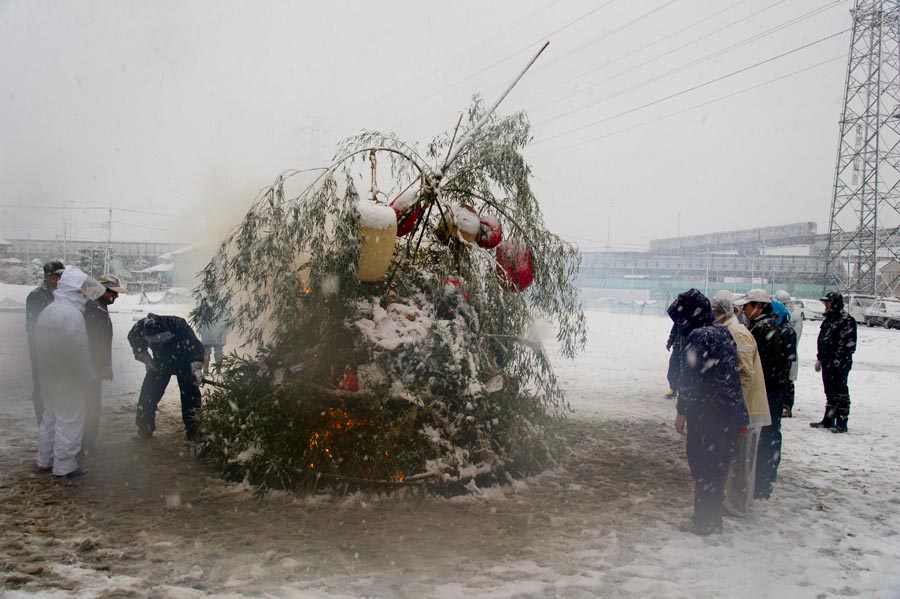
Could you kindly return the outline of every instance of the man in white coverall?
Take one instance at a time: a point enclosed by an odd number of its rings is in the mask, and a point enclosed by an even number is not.
[[[37,351],[41,389],[44,399],[44,412],[38,434],[37,467],[43,471],[52,471],[53,476],[74,478],[87,473],[78,466],[76,457],[81,448],[88,386],[96,376],[91,360],[83,312],[85,303],[98,298],[106,288],[77,268],[64,270],[53,293],[54,301],[41,312],[35,326],[35,343]]]

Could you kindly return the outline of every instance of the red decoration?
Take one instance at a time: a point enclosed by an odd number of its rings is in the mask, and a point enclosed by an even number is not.
[[[481,217],[480,222],[480,228],[476,240],[477,244],[481,247],[487,249],[491,249],[497,246],[502,240],[503,236],[500,222],[494,215],[486,214]]]
[[[533,282],[534,270],[533,257],[531,251],[514,241],[502,241],[497,247],[496,254],[497,268],[504,286],[508,290],[522,292]]]
[[[355,373],[348,369],[345,369],[340,378],[337,387],[340,389],[354,392],[359,390],[359,386],[358,379]]]
[[[412,231],[420,215],[420,204],[416,202],[417,190],[411,190],[406,191],[393,200],[390,205],[395,211],[397,218],[397,236],[401,237],[406,235]]]
[[[445,294],[452,293],[457,291],[462,288],[462,284],[460,280],[455,276],[451,275],[446,278],[443,283]],[[470,303],[470,295],[468,291],[465,291],[463,297],[466,303]]]

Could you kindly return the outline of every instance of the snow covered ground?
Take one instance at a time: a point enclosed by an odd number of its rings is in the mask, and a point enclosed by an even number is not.
[[[812,369],[818,323],[807,323],[800,344],[801,371],[794,418],[784,421],[784,458],[772,500],[757,503],[748,519],[727,519],[723,535],[701,539],[678,529],[691,514],[692,490],[681,437],[673,430],[674,403],[664,398],[668,321],[660,317],[588,312],[588,350],[573,362],[557,359],[558,373],[568,390],[574,413],[561,427],[571,447],[562,467],[511,485],[453,499],[424,498],[416,493],[325,495],[305,499],[278,492],[258,501],[246,487],[222,482],[195,460],[182,438],[176,386],[173,382],[163,401],[158,433],[148,445],[134,439],[133,411],[143,371],[128,350],[124,335],[143,308],[128,301],[114,314],[116,379],[106,388],[99,455],[88,462],[88,477],[60,484],[32,470],[36,431],[29,401],[31,385],[21,312],[0,312],[0,572],[6,597],[143,597],[411,598],[742,598],[900,598],[900,445],[896,440],[900,419],[894,396],[900,386],[900,332],[863,327],[850,385],[853,404],[847,436],[808,428],[808,422],[820,418],[824,403],[819,379]],[[183,314],[185,307],[153,306],[154,311]],[[20,300],[18,290],[3,289],[0,295]]]

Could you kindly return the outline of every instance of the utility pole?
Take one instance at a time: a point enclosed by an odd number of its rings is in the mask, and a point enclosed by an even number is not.
[[[111,205],[108,209],[107,234],[107,238],[105,251],[104,270],[104,274],[110,273],[109,267],[110,261],[111,234],[112,218],[112,210]]]
[[[832,285],[845,292],[878,294],[878,257],[900,261],[900,132],[900,4],[895,0],[856,0],[851,12],[852,28],[845,83],[832,200],[824,286]],[[844,259],[855,262],[855,270],[851,265],[844,271]]]

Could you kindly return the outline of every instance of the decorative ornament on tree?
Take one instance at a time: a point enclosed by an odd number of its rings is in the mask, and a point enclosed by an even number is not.
[[[397,225],[397,236],[401,237],[406,235],[412,231],[420,215],[420,204],[416,202],[419,191],[413,188],[408,188],[394,199],[390,204],[396,213]]]
[[[359,385],[357,376],[351,369],[345,369],[340,376],[337,386],[339,389],[354,392],[359,391]]]
[[[480,226],[476,241],[479,246],[485,249],[491,249],[497,246],[503,239],[501,223],[497,217],[491,214],[486,214],[481,216],[480,222]]]
[[[530,286],[534,278],[534,268],[532,252],[516,241],[508,240],[500,243],[496,249],[497,269],[506,290],[521,292]]]
[[[358,207],[360,217],[358,238],[359,242],[359,248],[358,279],[362,282],[376,282],[381,280],[389,268],[393,255],[394,247],[397,235],[397,226],[396,215],[393,208],[367,200],[360,200]]]
[[[439,239],[443,242],[449,242],[449,238],[455,238],[469,243],[473,243],[477,237],[480,227],[480,223],[479,218],[473,207],[468,205],[457,205],[455,204],[450,206],[449,210],[445,213],[443,219],[438,226],[436,233]]]

